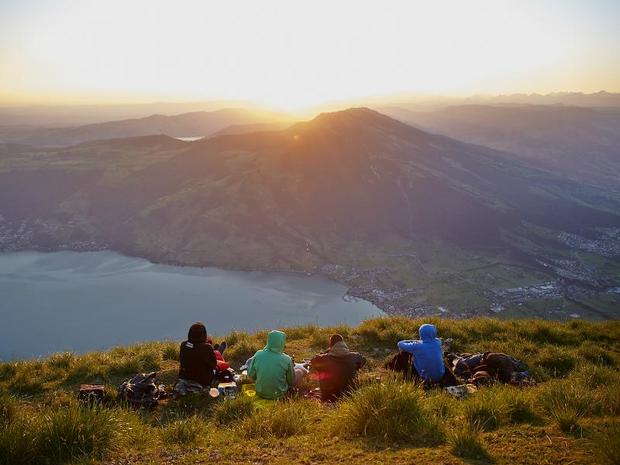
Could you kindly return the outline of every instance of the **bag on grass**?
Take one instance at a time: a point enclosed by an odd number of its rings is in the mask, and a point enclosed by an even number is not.
[[[154,382],[158,372],[137,374],[129,380],[122,383],[119,387],[118,391],[120,400],[124,401],[135,407],[143,407],[150,408],[154,407],[158,404],[159,400],[165,397],[166,393],[163,385],[158,385]]]

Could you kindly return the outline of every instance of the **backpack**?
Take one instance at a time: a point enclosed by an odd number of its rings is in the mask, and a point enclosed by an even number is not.
[[[155,380],[157,372],[138,374],[121,384],[118,389],[119,399],[135,407],[140,407],[153,408],[158,404],[159,400],[165,397],[166,393],[163,385],[156,385]]]
[[[412,354],[405,352],[401,351],[395,355],[388,361],[384,365],[385,368],[394,371],[398,372],[402,372],[406,374],[409,372],[412,362]]]

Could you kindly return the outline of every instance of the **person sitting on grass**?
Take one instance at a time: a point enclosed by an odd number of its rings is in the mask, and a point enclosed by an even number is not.
[[[217,364],[216,369],[217,372],[224,372],[230,368],[230,363],[226,362],[223,356],[223,352],[227,346],[225,341],[219,344],[214,344],[211,337],[207,337],[207,341],[213,348],[213,349]]]
[[[366,359],[358,353],[349,350],[342,336],[338,334],[333,334],[329,340],[329,348],[327,352],[315,356],[311,361],[311,365],[312,371],[317,371],[321,395],[321,400],[325,402],[332,402],[341,397],[344,393],[348,392],[353,388],[358,370],[362,368],[366,363]]]
[[[175,388],[175,391],[182,395],[192,392],[211,387],[217,363],[214,351],[211,345],[207,341],[207,333],[205,325],[200,322],[193,323],[188,332],[188,339],[181,344],[180,349],[180,357],[179,382]]]
[[[267,344],[264,349],[257,351],[250,361],[247,373],[249,377],[255,381],[255,386],[256,394],[260,397],[271,400],[279,399],[286,395],[289,390],[293,385],[295,375],[293,362],[290,356],[283,352],[286,340],[286,333],[275,330],[269,333],[267,339]]]
[[[424,324],[419,327],[419,332],[420,340],[405,340],[398,342],[398,350],[412,354],[412,365],[414,378],[416,377],[422,380],[427,384],[432,384],[441,382],[445,374],[445,369],[442,350],[441,339],[437,338],[437,330],[435,326],[431,324]]]

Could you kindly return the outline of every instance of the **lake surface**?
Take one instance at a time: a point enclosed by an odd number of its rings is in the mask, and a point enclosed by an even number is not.
[[[309,277],[283,273],[241,272],[207,268],[181,267],[154,264],[143,259],[127,257],[110,251],[94,252],[63,252],[50,253],[28,252],[0,253],[0,359],[8,359],[37,356],[59,351],[81,352],[147,340],[183,340],[190,324],[197,320],[205,322],[209,333],[223,335],[234,329],[249,331],[308,323],[327,325],[343,323],[356,324],[366,318],[383,314],[378,308],[364,300],[343,298],[347,288],[321,277]]]

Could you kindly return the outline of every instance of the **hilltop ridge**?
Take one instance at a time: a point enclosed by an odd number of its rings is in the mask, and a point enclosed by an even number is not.
[[[56,463],[122,464],[127,462],[192,464],[216,461],[224,465],[241,463],[386,464],[434,463],[563,464],[569,459],[584,465],[616,464],[620,416],[619,376],[620,361],[620,323],[560,322],[479,319],[452,321],[437,319],[382,318],[363,322],[357,327],[321,328],[313,325],[283,329],[288,335],[285,351],[300,360],[325,349],[330,333],[341,333],[350,347],[368,357],[369,367],[360,374],[361,387],[350,397],[331,407],[296,396],[262,410],[246,399],[213,401],[207,394],[164,402],[152,411],[137,412],[116,402],[116,385],[138,372],[158,370],[158,381],[171,388],[178,374],[178,342],[150,342],[80,355],[68,353],[54,354],[47,358],[0,364],[0,462],[18,465],[46,460]],[[501,351],[524,361],[538,385],[520,388],[502,385],[481,388],[461,401],[442,390],[424,391],[418,386],[392,378],[381,366],[394,351],[397,340],[414,337],[422,322],[436,323],[440,337],[454,339],[454,350],[464,352]],[[236,368],[264,345],[266,331],[250,334],[237,332],[227,335],[226,359]],[[80,383],[105,383],[108,394],[101,410],[80,409],[74,399]],[[304,389],[316,387],[316,381],[309,377]]]

